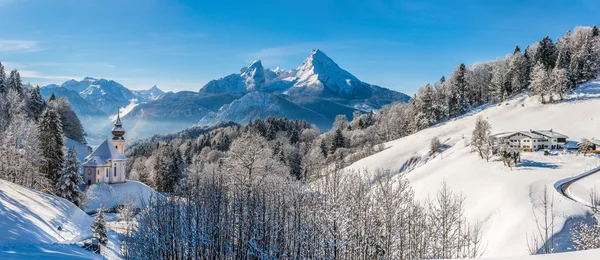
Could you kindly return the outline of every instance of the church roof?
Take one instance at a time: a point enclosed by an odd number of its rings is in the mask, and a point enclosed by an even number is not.
[[[85,158],[85,162],[81,165],[86,166],[110,166],[109,160],[127,160],[126,156],[119,152],[106,138],[92,153]]]

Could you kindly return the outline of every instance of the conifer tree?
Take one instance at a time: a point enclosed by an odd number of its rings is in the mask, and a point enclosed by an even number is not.
[[[56,100],[56,96],[55,96],[54,92],[52,92],[48,100],[48,102],[55,101]]]
[[[106,245],[108,241],[105,217],[105,210],[103,206],[101,205],[95,217],[94,221],[92,225],[92,229],[93,237],[98,240],[99,244]]]
[[[515,49],[515,52],[511,58],[509,68],[509,76],[511,77],[510,81],[511,87],[513,93],[518,93],[527,88],[529,78],[527,74],[527,61],[523,54],[518,49],[518,45]]]
[[[8,88],[16,90],[18,93],[22,93],[23,91],[22,83],[21,80],[19,72],[16,70],[12,70],[8,79]]]
[[[325,140],[321,140],[320,144],[320,148],[321,152],[325,158],[326,156],[327,158],[328,153],[327,144],[326,146]]]
[[[38,120],[40,115],[42,114],[44,109],[46,105],[44,100],[41,94],[40,87],[38,86],[31,91],[30,90],[29,96],[27,100],[27,105],[28,109],[31,114],[32,117],[36,120]]]
[[[42,115],[38,126],[39,130],[39,143],[42,156],[40,172],[49,180],[51,189],[54,189],[60,177],[60,173],[64,159],[64,153],[63,151],[64,139],[62,131],[62,127],[58,113],[51,109],[46,109]]]
[[[7,81],[6,74],[4,68],[4,67],[1,62],[0,65],[0,93],[8,92],[7,91]]]
[[[297,129],[295,128],[291,130],[290,141],[291,145],[292,143],[293,145],[298,143],[299,141],[299,134]]]
[[[343,135],[342,130],[339,128],[337,128],[333,138],[331,146],[330,151],[331,154],[335,153],[338,148],[342,148],[345,147],[345,139]]]
[[[467,89],[467,82],[465,77],[466,71],[466,67],[464,63],[461,63],[455,70],[452,75],[450,81],[450,88],[451,92],[450,96],[449,107],[450,116],[453,117],[463,114],[466,112],[469,106],[469,102],[466,95]]]
[[[81,201],[81,192],[78,185],[84,184],[79,171],[80,167],[80,163],[77,157],[75,147],[71,147],[68,151],[65,161],[65,165],[61,173],[61,175],[57,185],[57,192],[59,196],[68,200],[79,206]]]
[[[556,58],[555,48],[554,44],[550,38],[551,37],[545,36],[539,43],[539,47],[536,53],[534,58],[536,62],[540,62],[544,67],[547,70],[553,68],[555,64]]]

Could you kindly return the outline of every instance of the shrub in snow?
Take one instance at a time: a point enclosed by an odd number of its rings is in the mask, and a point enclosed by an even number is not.
[[[441,145],[440,141],[438,137],[435,137],[431,140],[430,145],[430,150],[432,154],[438,151],[441,146]]]

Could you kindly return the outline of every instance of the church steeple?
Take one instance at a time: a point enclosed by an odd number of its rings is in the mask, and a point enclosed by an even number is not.
[[[125,131],[123,127],[122,128],[122,123],[120,117],[120,112],[118,107],[117,121],[116,119],[116,121],[113,128],[112,127],[112,132],[113,136],[112,140],[124,140],[123,135],[124,137]]]

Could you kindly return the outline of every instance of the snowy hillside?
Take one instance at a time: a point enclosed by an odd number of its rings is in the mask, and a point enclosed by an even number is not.
[[[549,105],[542,105],[536,98],[522,95],[499,105],[483,107],[468,115],[421,131],[415,134],[386,143],[384,151],[356,162],[349,168],[356,169],[368,169],[387,168],[397,172],[403,168],[415,191],[416,197],[423,200],[435,193],[444,181],[455,191],[463,194],[466,198],[466,210],[469,220],[483,224],[483,241],[487,246],[484,256],[494,257],[528,255],[526,235],[535,232],[535,224],[532,212],[532,205],[538,205],[545,186],[549,188],[555,199],[555,209],[558,214],[556,230],[558,239],[565,239],[567,230],[560,230],[570,217],[582,217],[590,211],[587,207],[563,196],[554,189],[554,184],[559,180],[577,175],[600,165],[599,157],[557,153],[546,157],[541,152],[529,153],[522,153],[522,162],[512,170],[499,161],[486,162],[470,151],[466,144],[470,139],[478,115],[491,122],[493,133],[521,130],[538,129],[550,129],[568,135],[570,140],[578,141],[582,138],[598,138],[600,125],[600,81],[593,81],[579,88],[576,93],[568,96],[566,100]],[[593,180],[598,185],[598,176],[593,175],[585,178],[584,185],[574,184],[569,188],[572,193],[586,194],[591,186],[589,180]],[[429,143],[433,137],[438,137],[442,143],[442,151],[430,156]],[[559,251],[565,251],[569,248],[559,248]]]
[[[124,183],[108,185],[104,184],[96,185],[91,186],[86,192],[88,200],[85,204],[85,212],[94,212],[102,205],[106,208],[112,209],[117,207],[118,205],[123,204],[122,199],[131,196],[135,200],[137,207],[141,207],[146,204],[152,196],[156,196],[157,194],[152,188],[140,182],[128,180],[128,181]]]
[[[70,202],[53,196],[26,188],[0,179],[0,228],[2,235],[0,235],[0,259],[19,259],[41,255],[47,256],[48,252],[54,252],[56,259],[75,258],[97,258],[93,253],[85,251],[76,245],[70,245],[92,236],[90,228],[93,219]],[[63,231],[57,231],[59,226]]]

